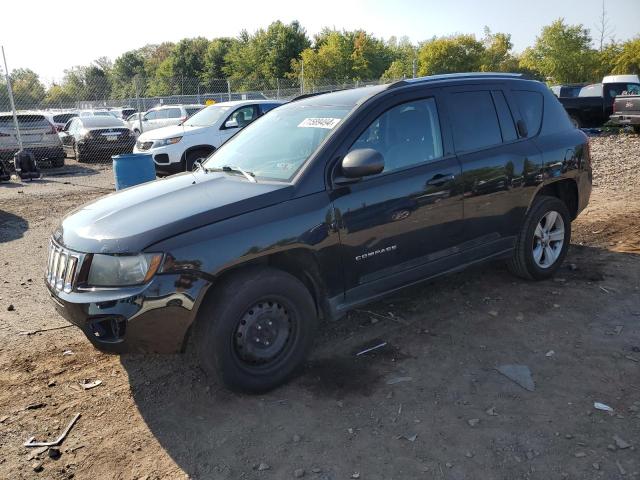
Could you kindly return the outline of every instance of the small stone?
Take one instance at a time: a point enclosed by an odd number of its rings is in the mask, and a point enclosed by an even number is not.
[[[293,435],[292,439],[294,443],[297,443],[301,441],[301,439],[300,435],[294,434],[296,435]]]
[[[310,470],[314,473],[319,473],[323,470],[322,469],[318,467],[314,467]]]
[[[44,467],[42,462],[36,462],[32,464],[32,470],[38,473],[43,471]]]
[[[445,465],[447,468],[452,468],[454,465],[452,463],[448,462],[446,462]]]
[[[524,315],[522,313],[518,313],[520,314],[517,314],[516,319],[517,321],[521,321],[524,320]]]
[[[491,407],[485,411],[486,414],[490,416],[498,416],[498,414],[495,409],[495,407]]]
[[[474,454],[471,452],[466,452],[465,456],[468,458],[473,458]]]
[[[270,469],[271,468],[268,464],[264,463],[260,463],[258,466],[257,470],[260,471],[265,471]]]
[[[573,435],[571,434],[566,434],[565,437],[567,439],[573,439]]]
[[[577,458],[583,458],[587,456],[585,452],[578,452],[573,455]]]
[[[527,451],[526,454],[526,456],[528,460],[532,460],[535,456],[533,451]]]
[[[600,466],[599,463],[592,463],[592,467],[596,470],[600,470]]]
[[[626,475],[626,471],[623,467],[619,461],[620,460],[616,460],[616,464],[621,475]]]
[[[294,470],[294,477],[297,478],[301,478],[305,476],[305,470],[301,468]]]
[[[608,444],[610,445],[607,445],[607,449],[611,451],[615,451],[616,450],[616,446],[612,444]]]
[[[50,380],[47,384],[48,387],[52,387],[56,385],[56,381],[54,380]]]
[[[578,267],[575,263],[572,263],[568,264],[568,266],[569,270],[574,271],[575,271],[579,268]]]
[[[619,437],[617,434],[612,437],[618,449],[626,449],[632,446],[627,442]]]
[[[552,357],[555,353],[555,351],[553,350],[548,351],[545,355],[547,357]]]
[[[476,418],[471,419],[467,420],[467,422],[469,425],[469,426],[473,427],[477,426],[480,422],[480,419]]]
[[[491,310],[487,313],[491,316],[496,317],[498,316],[498,311],[494,310]]]
[[[12,304],[11,304],[7,307],[7,311],[14,311],[15,309],[14,305]]]
[[[354,472],[351,476],[352,479],[359,479],[361,475],[360,474],[359,472]]]
[[[354,433],[354,429],[352,428],[348,428],[348,433],[351,435],[355,434]]]
[[[49,458],[53,459],[54,460],[58,460],[61,456],[62,455],[60,449],[55,447],[51,447],[48,452]]]

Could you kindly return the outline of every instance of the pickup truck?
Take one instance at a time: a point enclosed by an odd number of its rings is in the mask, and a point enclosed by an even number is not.
[[[528,280],[547,280],[560,268],[571,240],[571,223],[588,204],[592,177],[588,136],[573,127],[558,100],[546,86],[514,74],[473,73],[408,79],[391,84],[312,95],[294,100],[258,118],[227,141],[195,169],[113,193],[69,214],[51,236],[45,281],[58,313],[80,328],[97,348],[111,352],[175,352],[194,347],[201,367],[233,390],[264,392],[284,382],[301,366],[315,339],[318,322],[339,319],[348,311],[405,287],[488,260],[504,259],[514,274]]]
[[[640,133],[640,91],[636,91],[634,95],[625,95],[616,97],[613,106],[613,112],[610,118],[612,124],[623,126],[630,125],[636,133]]]
[[[569,115],[572,122],[577,128],[592,127],[597,127],[601,126],[608,121],[613,112],[613,106],[615,98],[624,92],[637,91],[640,89],[640,83],[636,82],[626,82],[600,83],[588,85],[582,88],[578,97],[559,97],[558,99]]]

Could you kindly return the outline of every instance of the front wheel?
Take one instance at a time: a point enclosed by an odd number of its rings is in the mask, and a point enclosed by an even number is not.
[[[571,237],[571,221],[569,212],[564,202],[555,197],[547,196],[539,196],[535,201],[527,215],[523,226],[517,237],[513,255],[508,265],[510,270],[515,274],[525,279],[540,280],[551,277],[558,269],[565,258]]]
[[[271,268],[253,268],[234,274],[221,285],[216,285],[214,295],[203,304],[195,329],[195,343],[200,363],[207,374],[214,375],[232,390],[256,393],[268,391],[285,382],[303,362],[312,344],[317,324],[317,314],[313,300],[307,288],[295,277],[283,271]]]

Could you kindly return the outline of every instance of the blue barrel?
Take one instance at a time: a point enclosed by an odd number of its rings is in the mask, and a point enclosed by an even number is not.
[[[131,153],[133,154],[124,154],[112,156],[116,190],[119,190],[157,179],[156,178],[155,164],[150,154]]]

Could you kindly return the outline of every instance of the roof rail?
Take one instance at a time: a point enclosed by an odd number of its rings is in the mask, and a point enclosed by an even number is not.
[[[463,79],[486,78],[523,78],[523,74],[519,73],[487,72],[465,72],[461,73],[440,74],[420,77],[401,80],[390,84],[388,88],[390,89],[408,85],[416,84],[449,79]]]
[[[320,95],[344,90],[345,89],[341,88],[339,89],[335,89],[322,91],[303,94],[297,96],[291,99],[290,102],[298,101],[303,99]]]

